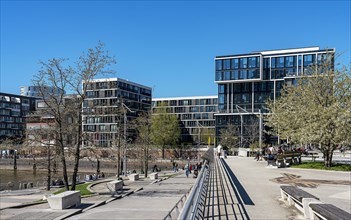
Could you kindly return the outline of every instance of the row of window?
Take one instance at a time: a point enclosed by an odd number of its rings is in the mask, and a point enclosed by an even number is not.
[[[217,104],[217,100],[216,98],[214,99],[197,99],[179,100],[175,100],[157,101],[153,101],[152,104],[153,107],[164,105],[167,106],[184,106],[201,105],[215,105]]]
[[[118,130],[118,125],[116,124],[113,124],[109,125],[85,125],[83,126],[83,130],[87,132],[109,132],[107,131],[113,132],[117,132]]]
[[[193,114],[182,114],[177,116],[180,117],[180,120],[185,120],[202,119],[214,119],[213,114],[205,113],[197,113]]]
[[[258,56],[254,57],[252,57],[236,58],[232,59],[216,60],[216,70],[223,70],[238,69],[255,68],[259,68],[260,66],[260,57]]]
[[[231,80],[237,80],[256,79],[260,79],[260,70],[258,69],[251,69],[247,70],[243,70],[225,71],[217,71],[216,74],[216,81]]]
[[[124,90],[136,93],[138,93],[146,95],[151,96],[151,91],[150,89],[142,88],[137,86],[122,82],[116,81],[112,81],[108,82],[93,82],[86,86],[88,90],[101,89],[114,89],[118,88]]]

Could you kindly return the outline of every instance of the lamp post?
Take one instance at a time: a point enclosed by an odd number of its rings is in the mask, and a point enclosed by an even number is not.
[[[200,125],[202,128],[206,128],[197,120],[198,130],[198,144],[200,148],[201,144],[201,130]]]
[[[124,176],[127,176],[127,117],[126,112],[127,110],[132,113],[136,112],[131,110],[122,102],[121,106],[123,107],[124,119],[124,144],[123,161],[123,170]]]
[[[243,143],[243,116],[244,115],[240,114],[241,124],[241,132],[240,130],[241,134],[240,146],[242,149],[243,145],[242,147]],[[243,110],[244,112],[249,113],[248,111],[241,107],[237,105],[235,105],[238,112],[239,114],[239,109]]]

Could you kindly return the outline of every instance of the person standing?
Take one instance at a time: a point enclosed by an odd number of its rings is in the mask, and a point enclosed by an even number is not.
[[[187,179],[188,177],[190,172],[189,168],[189,164],[186,164],[185,167],[185,172]]]

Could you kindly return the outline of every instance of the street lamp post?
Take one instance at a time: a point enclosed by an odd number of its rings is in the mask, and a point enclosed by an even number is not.
[[[240,146],[242,149],[243,145],[243,116],[244,115],[240,114],[241,124],[241,132],[240,130],[241,134]],[[235,105],[238,112],[239,114],[239,109],[240,109],[246,112],[247,113],[249,113],[247,110],[237,105]]]
[[[122,102],[123,111],[124,115],[124,144],[123,161],[123,170],[124,176],[127,176],[127,117],[126,112],[127,110],[132,113],[136,111],[133,111],[131,110]]]

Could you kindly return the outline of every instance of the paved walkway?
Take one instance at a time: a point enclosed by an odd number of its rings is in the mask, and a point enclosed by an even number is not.
[[[304,190],[320,198],[323,203],[330,203],[350,213],[351,213],[351,172],[324,171],[289,168],[275,168],[269,167],[265,161],[256,161],[252,158],[242,157],[229,157],[225,161],[233,172],[236,189],[243,203],[243,207],[247,213],[248,219],[303,219],[302,214],[293,208],[286,207],[284,203],[280,201],[280,185],[290,184],[299,186]],[[105,201],[111,198],[105,187],[105,183],[99,184],[93,187],[93,190],[100,192],[101,195],[82,199],[82,205],[76,209],[70,209],[59,211],[52,211],[46,203],[21,208],[11,209],[5,209],[0,211],[0,219],[48,219],[61,219],[73,214],[69,219],[163,219],[177,202],[191,187],[194,183],[196,179],[189,177],[187,179],[184,173],[180,171],[179,175],[157,183],[151,184],[152,180],[148,179],[142,179],[136,182],[126,181],[126,189],[133,191],[142,187],[143,189],[123,198],[114,200],[105,204]],[[42,192],[30,191],[8,193],[8,195],[2,192],[0,206],[16,204],[22,201],[26,202],[38,200],[43,194]]]
[[[302,214],[293,209],[286,207],[284,203],[280,201],[280,185],[285,184],[298,185],[295,183],[302,183],[298,186],[304,190],[320,198],[323,203],[330,203],[350,213],[351,213],[351,172],[345,172],[327,171],[287,168],[275,168],[268,166],[266,161],[257,161],[252,158],[242,157],[229,157],[225,160],[233,172],[237,180],[237,185],[239,191],[245,204],[245,208],[250,219],[299,219],[303,218]]]
[[[84,198],[82,198],[82,205],[74,209],[70,209],[54,211],[50,209],[48,203],[44,203],[21,208],[5,209],[0,211],[0,219],[61,219],[74,214],[70,219],[163,219],[184,194],[188,192],[196,180],[190,175],[188,179],[181,170],[176,176],[152,184],[153,180],[142,178],[138,181],[133,182],[128,180],[125,181],[124,194],[138,189],[142,189],[123,198],[115,199],[119,196],[112,197],[113,201],[105,202],[111,199],[111,195],[106,188],[106,181],[96,185],[91,189],[100,193],[101,195]],[[5,196],[1,198],[0,205],[4,197],[8,199],[14,195]],[[163,172],[159,174],[175,174],[172,172]],[[42,199],[43,192],[38,194]],[[21,196],[16,198],[19,203]],[[26,195],[22,194],[22,198],[26,198]],[[37,200],[37,198],[33,198],[31,201]],[[21,193],[19,191],[11,193]]]

